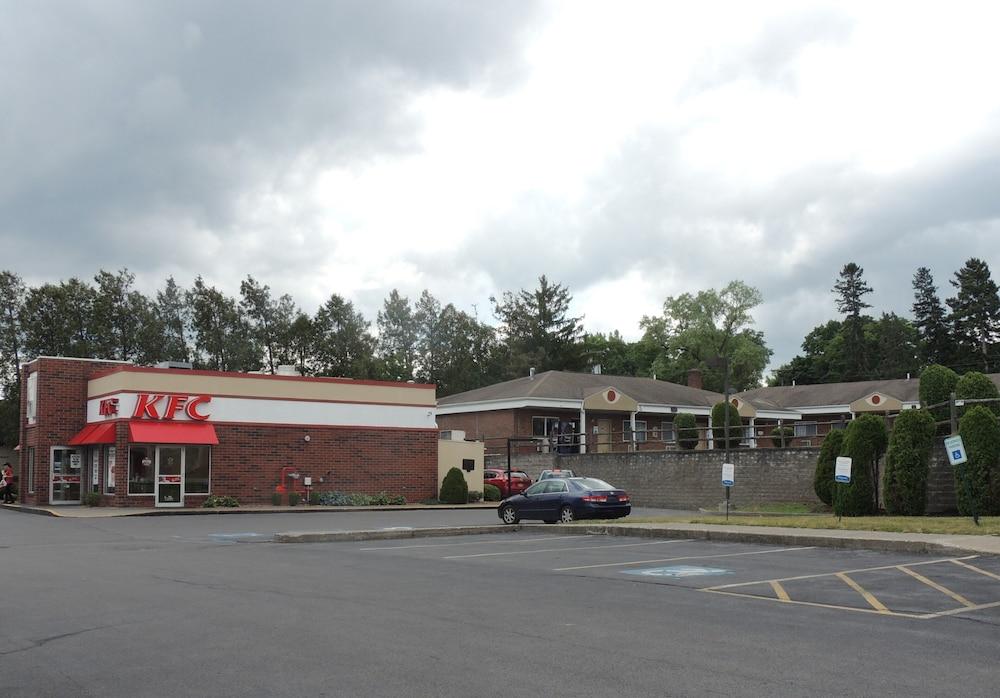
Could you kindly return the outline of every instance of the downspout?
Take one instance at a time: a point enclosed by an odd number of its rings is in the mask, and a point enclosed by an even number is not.
[[[632,447],[632,451],[637,452],[636,422],[636,418],[637,412],[631,412],[630,415],[631,435]]]
[[[587,452],[586,445],[586,435],[587,431],[586,426],[586,410],[581,402],[580,415],[580,426],[579,430],[580,434],[579,439],[579,453],[584,454]]]

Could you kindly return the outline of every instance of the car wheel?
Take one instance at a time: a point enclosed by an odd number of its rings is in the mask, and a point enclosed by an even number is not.
[[[570,523],[575,520],[575,516],[573,511],[571,507],[567,505],[562,507],[560,511],[560,521],[563,523]]]
[[[500,512],[500,517],[504,523],[510,525],[519,523],[520,519],[514,506],[508,504],[508,505],[503,506]]]

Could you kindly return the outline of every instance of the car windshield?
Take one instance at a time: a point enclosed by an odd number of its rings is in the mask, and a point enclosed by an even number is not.
[[[612,490],[617,488],[604,481],[594,478],[576,478],[570,481],[577,489],[594,490]]]

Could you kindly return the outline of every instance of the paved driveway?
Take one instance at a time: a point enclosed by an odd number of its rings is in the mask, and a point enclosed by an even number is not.
[[[338,522],[344,530],[421,523],[404,511],[387,520],[365,514],[305,515],[281,515],[73,520],[0,512],[0,584],[7,600],[0,618],[0,671],[6,696],[318,695],[659,695],[995,695],[1000,609],[986,604],[998,599],[1000,564],[994,557],[948,558],[811,548],[552,534],[542,525],[523,532],[445,538],[291,545],[267,542],[270,533]],[[891,612],[883,613],[837,573],[851,580]],[[906,569],[966,600],[970,605],[908,573]],[[437,525],[455,514],[435,511]],[[492,525],[493,513],[475,513]]]

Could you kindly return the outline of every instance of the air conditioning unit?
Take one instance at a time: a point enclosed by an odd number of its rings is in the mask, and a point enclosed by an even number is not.
[[[812,446],[812,442],[811,439],[803,439],[802,441],[801,439],[799,445],[802,446],[807,447]]]

